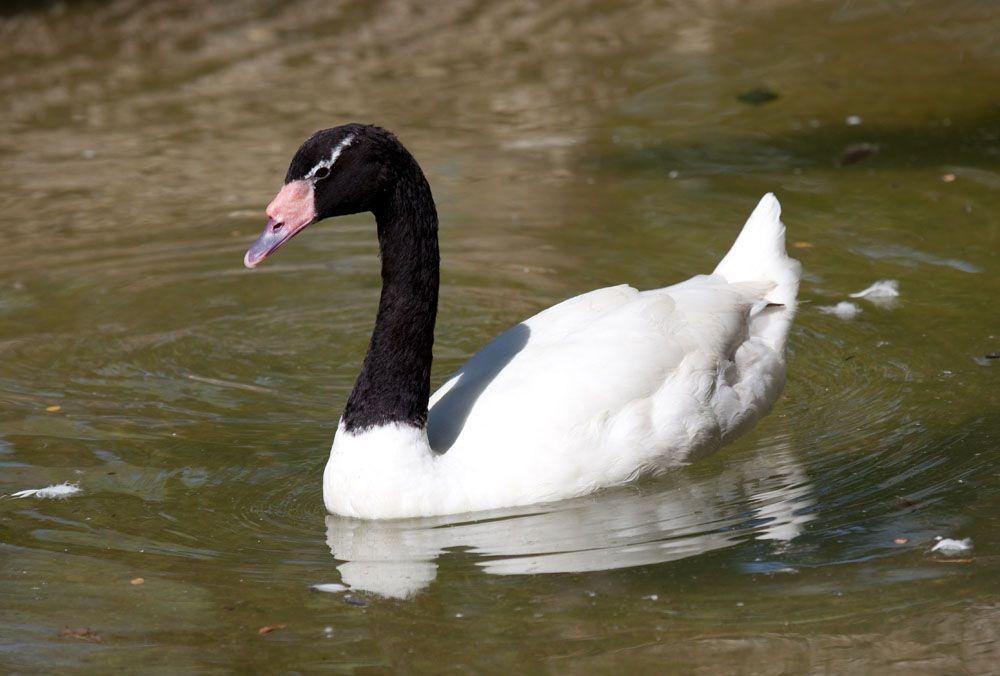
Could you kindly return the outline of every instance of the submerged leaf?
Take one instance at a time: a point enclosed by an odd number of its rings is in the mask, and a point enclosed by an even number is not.
[[[861,143],[853,144],[846,147],[841,153],[839,157],[839,163],[842,165],[851,165],[862,161],[879,152],[879,146],[872,143],[863,142]]]
[[[773,91],[766,88],[755,88],[746,91],[738,95],[737,99],[742,102],[752,105],[761,105],[777,99],[779,95]]]

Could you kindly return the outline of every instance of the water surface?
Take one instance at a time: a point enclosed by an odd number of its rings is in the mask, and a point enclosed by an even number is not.
[[[1000,377],[997,273],[1000,227],[1000,16],[989,3],[700,2],[624,9],[607,2],[501,3],[143,2],[116,0],[48,5],[0,14],[0,200],[7,222],[0,262],[0,495],[70,481],[83,491],[65,500],[0,498],[0,666],[13,672],[137,670],[168,673],[252,671],[451,671],[541,673],[989,673],[999,663]],[[356,120],[393,128],[425,167],[439,205],[444,266],[434,384],[499,332],[552,303],[596,287],[624,282],[651,288],[711,270],[762,193],[774,190],[783,202],[792,250],[805,266],[801,311],[790,342],[789,386],[775,411],[752,432],[711,458],[652,481],[564,503],[486,514],[373,524],[324,515],[319,478],[340,411],[362,359],[378,298],[376,246],[370,216],[317,225],[252,274],[240,262],[299,142],[316,129]],[[893,304],[856,300],[862,312],[849,321],[819,311],[880,279],[898,279],[902,296]],[[972,553],[950,558],[928,553],[938,536],[973,539]],[[755,106],[737,98],[756,89],[778,97]],[[312,593],[317,583],[347,584],[347,593]]]

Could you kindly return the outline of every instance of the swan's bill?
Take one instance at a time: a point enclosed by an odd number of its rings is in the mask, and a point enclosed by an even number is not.
[[[244,263],[247,268],[253,268],[309,225],[316,220],[313,182],[305,180],[297,180],[286,183],[266,209],[269,219],[262,233],[246,253]]]

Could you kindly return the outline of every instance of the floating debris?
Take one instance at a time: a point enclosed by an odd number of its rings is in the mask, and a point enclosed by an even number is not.
[[[861,308],[855,303],[848,301],[842,301],[833,306],[821,306],[817,308],[822,313],[836,316],[841,319],[848,320],[853,319],[861,312]]]
[[[258,635],[265,635],[273,632],[279,630],[286,628],[287,624],[275,624],[271,625],[267,625],[262,627],[258,630]]]
[[[255,385],[228,380],[202,376],[194,374],[188,373],[184,376],[190,380],[207,384],[262,393],[273,393],[272,389]]]
[[[344,601],[348,604],[360,607],[367,607],[368,604],[363,600],[359,598],[349,595],[344,597]]]
[[[59,633],[59,636],[63,638],[73,638],[94,643],[103,643],[103,640],[97,633],[86,627],[82,628],[72,629],[68,627],[64,627]]]
[[[61,406],[57,405],[52,405],[45,408],[46,413],[47,412],[57,412],[61,411]]]
[[[955,174],[952,173],[948,173],[941,176],[941,180],[944,182],[949,183],[955,182],[956,178]]]
[[[766,88],[754,88],[739,94],[737,97],[738,101],[751,105],[761,105],[776,100],[780,96],[775,92]]]
[[[141,577],[137,577],[130,580],[130,584],[136,586],[144,584],[145,580]]]
[[[844,165],[850,165],[862,161],[875,154],[879,151],[879,146],[872,143],[863,142],[861,143],[853,144],[846,147],[841,153],[839,157],[839,164]]]
[[[971,538],[967,538],[960,540],[938,537],[934,539],[938,542],[931,548],[930,552],[939,552],[947,556],[953,556],[967,552],[972,549],[972,543]]]
[[[310,586],[310,589],[315,592],[336,593],[347,591],[350,587],[339,583],[321,583]]]
[[[905,537],[898,537],[893,540],[894,544],[899,545],[903,545],[908,543],[909,539]]]
[[[986,353],[988,354],[984,355],[985,359],[993,360],[998,359],[1000,359],[1000,351],[993,351],[995,352]]]
[[[879,280],[864,290],[854,293],[849,294],[850,298],[881,299],[894,298],[899,296],[899,283],[895,280]]]
[[[58,484],[39,489],[28,489],[12,493],[9,497],[21,499],[22,498],[33,497],[45,499],[64,499],[72,495],[82,492],[78,484],[72,484],[68,483]]]
[[[815,245],[811,242],[805,241],[797,241],[792,243],[792,247],[798,249],[809,249],[814,248]]]
[[[850,115],[845,119],[845,123],[850,126],[857,126],[861,125],[863,121],[861,117],[857,115]]]

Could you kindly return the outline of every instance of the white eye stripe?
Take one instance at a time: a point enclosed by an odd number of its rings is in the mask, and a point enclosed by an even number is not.
[[[343,150],[351,145],[356,135],[352,134],[344,138],[333,150],[329,158],[318,163],[306,174],[305,179],[309,180],[313,179],[320,170],[324,168],[329,170],[334,164],[339,157]]]

